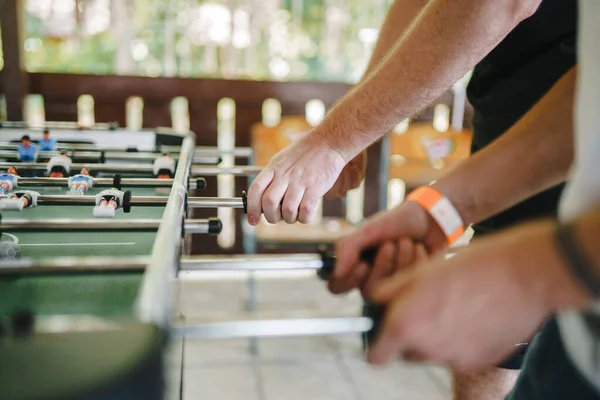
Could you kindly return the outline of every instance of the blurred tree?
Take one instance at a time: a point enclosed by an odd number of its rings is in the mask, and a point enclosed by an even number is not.
[[[354,82],[359,78],[371,52],[381,22],[392,0],[374,0],[367,5],[359,0],[170,0],[26,0],[26,66],[29,71],[102,74],[129,74],[147,76],[217,77],[242,79],[319,80]]]

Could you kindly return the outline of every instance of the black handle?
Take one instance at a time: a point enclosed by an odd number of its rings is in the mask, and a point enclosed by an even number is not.
[[[242,191],[242,196],[243,210],[244,214],[248,215],[247,214],[247,195],[246,191]]]
[[[362,316],[370,318],[373,324],[371,329],[363,334],[363,347],[366,349],[373,344],[379,332],[385,313],[385,305],[376,304],[365,301],[362,312]],[[329,280],[333,274],[335,266],[336,258],[333,253],[324,253],[322,257],[323,264],[322,268],[317,271],[319,277],[324,280]],[[374,247],[363,250],[360,256],[360,260],[366,263],[371,267],[373,267],[379,248]]]

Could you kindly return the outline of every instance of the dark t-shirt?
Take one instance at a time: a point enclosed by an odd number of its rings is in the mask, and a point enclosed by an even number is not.
[[[476,152],[491,143],[517,121],[567,72],[576,64],[576,40],[577,0],[544,0],[535,14],[523,21],[490,53],[475,67],[467,92],[469,101],[474,106],[472,151]],[[521,221],[546,215],[555,215],[563,184],[525,201],[504,212],[478,224],[474,229],[479,232],[491,231],[511,225]]]

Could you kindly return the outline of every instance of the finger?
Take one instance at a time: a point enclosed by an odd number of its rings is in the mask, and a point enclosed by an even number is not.
[[[313,215],[319,200],[319,197],[315,196],[311,190],[306,190],[303,197],[299,207],[298,221],[305,224],[309,222]]]
[[[396,252],[396,244],[393,242],[385,242],[379,249],[378,253],[375,260],[362,291],[364,297],[368,299],[370,298],[370,292],[384,277],[389,276],[394,264],[394,260]]]
[[[354,233],[340,240],[336,246],[336,267],[334,270],[334,275],[340,278],[349,272],[351,266],[357,262],[361,251],[367,248],[377,245],[386,240],[394,239],[400,236],[413,236],[412,227],[401,222],[392,222],[400,216],[388,211],[379,213],[369,219]]]
[[[420,243],[416,245],[415,250],[415,259],[414,264],[418,264],[423,262],[427,260],[428,259],[428,255],[425,246]]]
[[[247,218],[249,224],[255,226],[259,222],[262,211],[262,198],[265,191],[271,183],[274,177],[274,171],[269,168],[265,168],[257,176],[249,187],[247,195]]]
[[[412,266],[414,261],[414,255],[415,245],[413,241],[408,238],[404,237],[398,239],[398,244],[397,246],[398,250],[396,268],[397,271],[403,270],[407,268]]]
[[[262,212],[266,219],[270,223],[276,223],[282,220],[281,207],[282,199],[288,188],[288,183],[274,179],[264,193],[262,197]]]
[[[335,294],[339,294],[348,292],[353,289],[361,285],[367,278],[369,272],[370,266],[364,263],[360,263],[353,269],[353,273],[343,279],[339,280],[332,279],[328,283],[328,288],[331,293]]]
[[[289,186],[284,196],[283,202],[281,208],[281,213],[283,218],[286,223],[291,224],[295,223],[297,220],[300,204],[305,193],[305,189],[300,187],[294,186]]]

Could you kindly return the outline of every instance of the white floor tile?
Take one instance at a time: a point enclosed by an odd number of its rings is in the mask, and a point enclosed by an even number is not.
[[[309,360],[330,360],[338,356],[336,350],[326,338],[322,337],[308,336],[310,337],[294,337],[278,338],[258,339],[258,353],[261,361],[286,361]]]
[[[348,400],[357,398],[351,385],[343,376],[335,362],[300,362],[295,364],[265,363],[261,365],[262,378],[265,392],[265,400]]]
[[[251,366],[237,366],[187,369],[184,371],[183,400],[259,400],[255,374]]]
[[[185,343],[184,364],[186,369],[211,366],[245,365],[249,365],[252,359],[248,349],[248,341],[243,339],[237,340],[210,340],[186,339]]]

